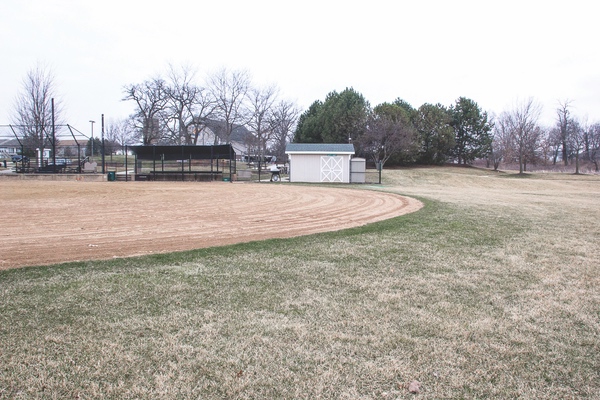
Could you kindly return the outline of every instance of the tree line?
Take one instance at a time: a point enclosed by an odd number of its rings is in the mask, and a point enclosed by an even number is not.
[[[572,111],[572,101],[567,100],[558,102],[554,126],[543,126],[538,123],[542,109],[541,105],[532,98],[522,101],[518,101],[510,108],[504,111],[496,118],[492,134],[492,147],[488,156],[496,170],[501,162],[509,162],[518,163],[520,172],[525,172],[528,165],[549,164],[555,165],[561,161],[565,166],[571,165],[575,167],[575,173],[580,173],[580,165],[582,160],[593,164],[595,171],[599,172],[600,144],[600,122],[589,123],[586,118],[577,117]]]
[[[484,157],[491,149],[493,125],[484,111],[472,100],[462,97],[449,107],[438,104],[424,104],[418,108],[399,98],[390,103],[382,103],[372,108],[364,96],[353,89],[349,88],[341,92],[334,91],[328,94],[324,101],[317,100],[300,116],[294,138],[295,142],[316,143],[354,143],[358,153],[376,163],[411,164],[442,164],[454,158],[459,164],[468,164],[479,158]]]
[[[281,98],[279,89],[275,85],[263,86],[254,86],[248,71],[222,69],[210,74],[204,83],[197,83],[195,78],[196,72],[187,67],[175,68],[171,66],[165,76],[157,76],[139,83],[125,86],[123,100],[133,102],[135,111],[128,118],[128,125],[135,134],[135,139],[145,145],[156,144],[192,145],[230,143],[235,132],[241,132],[237,139],[242,141],[250,154],[260,157],[269,154],[284,157],[286,144],[290,141],[299,113],[298,107],[292,102]]]
[[[483,158],[497,170],[501,163],[518,164],[521,173],[526,171],[528,165],[543,164],[562,162],[566,165],[573,164],[578,174],[581,160],[592,162],[598,172],[598,158],[600,150],[600,123],[589,124],[572,115],[572,103],[568,101],[560,102],[556,110],[556,122],[554,126],[544,127],[539,122],[542,107],[532,98],[517,103],[497,116],[487,114],[474,100],[463,97],[458,98],[454,104],[447,106],[427,103],[415,108],[401,98],[372,107],[363,95],[350,87],[341,92],[334,91],[328,94],[324,101],[317,100],[300,115],[294,137],[294,142],[309,143],[354,143],[358,154],[376,163],[435,165],[453,162],[464,165]]]
[[[88,139],[86,150],[88,156],[92,150],[96,156],[102,148],[106,154],[111,154],[124,145],[138,143],[144,144],[187,145],[230,143],[236,131],[250,154],[259,158],[267,154],[284,158],[286,145],[291,139],[300,111],[296,104],[283,98],[276,85],[260,86],[253,84],[250,74],[243,70],[231,70],[223,68],[211,74],[201,83],[196,78],[196,70],[184,66],[177,68],[170,66],[166,72],[140,82],[124,85],[122,101],[133,103],[133,112],[128,118],[108,121],[102,146],[97,137]],[[36,148],[45,148],[58,144],[60,135],[51,135],[50,128],[55,128],[59,134],[65,127],[63,107],[59,99],[51,109],[56,92],[54,74],[42,64],[28,71],[16,100],[11,119],[25,146],[25,152],[33,155]]]
[[[376,163],[436,165],[451,162],[468,165],[478,159],[485,159],[490,167],[497,169],[503,164],[518,164],[520,172],[525,172],[529,166],[539,164],[555,164],[574,165],[578,174],[582,160],[591,163],[599,171],[600,145],[600,122],[591,123],[574,115],[572,102],[567,100],[557,103],[555,124],[546,127],[539,123],[542,106],[532,98],[520,101],[497,115],[490,115],[473,100],[461,96],[450,106],[426,103],[416,108],[400,98],[371,107],[363,95],[352,88],[330,92],[323,101],[317,99],[302,114],[295,103],[281,98],[278,87],[274,85],[260,87],[253,84],[248,72],[223,68],[211,74],[201,83],[196,80],[196,71],[188,67],[177,68],[170,66],[166,72],[141,82],[123,86],[123,100],[134,104],[133,112],[127,119],[108,122],[103,150],[110,155],[119,147],[132,143],[189,145],[230,143],[234,134],[241,131],[248,153],[259,157],[268,154],[283,159],[286,145],[289,141],[304,143],[354,143],[358,154]],[[49,147],[50,127],[64,128],[63,108],[60,102],[51,102],[55,95],[54,75],[41,64],[30,70],[23,81],[23,87],[16,99],[11,119],[25,144],[25,152],[33,154],[34,149]],[[101,146],[94,137],[94,145],[88,144],[97,153]],[[206,142],[207,131],[212,131],[211,143]]]

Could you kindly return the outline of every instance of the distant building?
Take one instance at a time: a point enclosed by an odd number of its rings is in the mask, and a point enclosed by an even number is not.
[[[9,158],[21,152],[21,146],[18,140],[13,138],[13,139],[7,138],[9,139],[4,139],[0,138],[0,158]]]
[[[208,145],[231,144],[236,154],[242,157],[254,153],[256,148],[256,137],[245,127],[241,125],[234,125],[233,129],[229,138],[226,137],[226,126],[224,121],[209,120],[204,126],[198,136],[197,145]]]

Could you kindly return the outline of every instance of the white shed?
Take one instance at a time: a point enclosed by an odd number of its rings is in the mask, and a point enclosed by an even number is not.
[[[350,144],[301,143],[291,143],[287,145],[285,153],[289,156],[289,176],[290,182],[331,182],[350,183],[350,160],[355,153],[354,146]]]

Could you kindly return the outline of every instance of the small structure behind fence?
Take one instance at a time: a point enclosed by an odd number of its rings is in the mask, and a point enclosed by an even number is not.
[[[357,184],[381,184],[381,163],[367,163],[365,158],[356,157],[351,159],[351,163],[350,165],[351,171],[350,182]]]

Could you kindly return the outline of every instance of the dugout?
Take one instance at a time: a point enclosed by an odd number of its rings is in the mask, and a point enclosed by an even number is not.
[[[213,181],[217,180],[234,181],[236,172],[236,153],[230,144],[218,145],[199,146],[189,145],[172,146],[150,145],[128,146],[128,150],[134,155],[134,180],[167,181]],[[128,165],[125,170],[130,170]]]

